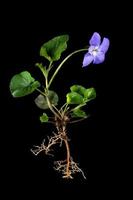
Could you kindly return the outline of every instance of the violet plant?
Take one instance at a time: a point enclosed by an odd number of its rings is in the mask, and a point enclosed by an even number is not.
[[[20,73],[13,76],[10,82],[10,89],[12,96],[16,98],[25,96],[30,94],[36,91],[40,94],[35,98],[35,103],[40,109],[44,110],[40,118],[40,123],[51,123],[55,127],[54,131],[51,136],[47,136],[47,139],[42,141],[42,143],[40,146],[36,146],[30,151],[36,156],[43,151],[46,154],[51,155],[52,149],[54,145],[58,145],[62,147],[63,142],[66,149],[66,156],[64,160],[54,161],[54,169],[62,173],[62,178],[73,178],[73,174],[80,172],[86,179],[84,172],[79,166],[79,164],[74,161],[70,151],[69,141],[69,137],[67,131],[67,125],[73,123],[81,121],[89,117],[85,111],[85,106],[92,100],[96,98],[96,92],[94,88],[87,88],[81,85],[71,85],[70,90],[66,95],[66,102],[63,103],[61,107],[58,106],[59,98],[55,91],[51,90],[51,86],[53,82],[59,71],[68,59],[74,55],[84,51],[88,51],[83,58],[83,62],[82,67],[86,67],[92,62],[95,64],[99,64],[103,62],[105,58],[105,55],[109,47],[109,38],[104,38],[101,44],[101,37],[96,31],[92,36],[90,40],[88,49],[85,48],[77,50],[73,52],[63,59],[58,66],[55,66],[55,62],[61,58],[61,54],[67,49],[67,43],[69,39],[69,35],[63,35],[55,37],[47,42],[43,44],[40,50],[40,55],[50,63],[47,67],[44,63],[35,63],[42,73],[44,77],[44,81],[45,85],[41,85],[39,81],[34,79],[28,71],[24,71]],[[51,111],[49,116],[47,110]]]

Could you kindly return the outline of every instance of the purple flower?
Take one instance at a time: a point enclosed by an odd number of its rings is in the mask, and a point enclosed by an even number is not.
[[[101,35],[100,37],[99,33],[95,32],[92,36],[89,42],[90,46],[88,49],[88,51],[85,55],[83,61],[83,67],[85,67],[91,63],[93,61],[94,64],[99,64],[103,62],[104,62],[105,58],[105,55],[109,47],[110,41],[109,43],[109,39],[104,37],[102,43],[101,42]]]

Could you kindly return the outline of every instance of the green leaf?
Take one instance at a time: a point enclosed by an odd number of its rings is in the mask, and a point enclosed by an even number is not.
[[[67,41],[69,40],[69,36],[67,35],[63,35],[55,37],[54,38],[43,44],[40,50],[40,56],[42,56],[49,60],[50,62],[59,60],[61,56],[61,53],[66,50],[67,46]]]
[[[40,108],[43,109],[48,109],[49,108],[46,97],[40,94],[35,100],[36,105]],[[52,104],[56,106],[58,103],[58,99],[59,101],[58,94],[57,96],[56,92],[52,91],[49,91],[48,96],[49,100],[51,103]]]
[[[72,92],[76,92],[81,95],[84,96],[84,94],[86,90],[86,88],[80,85],[74,85],[70,87],[70,89]]]
[[[73,92],[69,93],[66,95],[67,99],[67,104],[82,104],[83,102],[83,97],[79,94],[76,92]]]
[[[48,71],[45,66],[44,67],[42,63],[36,63],[35,65],[39,68],[45,77],[45,79],[48,75]]]
[[[45,113],[44,112],[42,116],[40,116],[40,119],[41,123],[48,122],[49,119],[47,114]]]
[[[10,82],[10,90],[13,97],[22,97],[32,93],[33,92],[40,86],[40,83],[34,79],[28,71],[24,71],[20,73],[13,76]]]
[[[90,88],[86,89],[86,90],[84,94],[85,99],[88,101],[89,101],[96,98],[96,92],[94,88]]]
[[[79,108],[74,110],[73,109],[72,117],[85,118],[87,117],[87,115],[84,111]]]

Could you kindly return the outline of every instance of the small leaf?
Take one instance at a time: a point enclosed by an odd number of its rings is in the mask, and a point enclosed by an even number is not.
[[[86,118],[87,116],[87,115],[84,111],[79,108],[74,110],[73,109],[72,117]]]
[[[86,90],[84,94],[85,100],[86,98],[88,102],[89,101],[96,98],[96,92],[94,88],[90,88],[86,89]]]
[[[67,104],[82,104],[83,102],[83,97],[79,94],[76,92],[73,92],[69,93],[66,95],[67,99]]]
[[[36,105],[40,108],[43,109],[48,109],[49,107],[47,102],[46,97],[40,94],[35,100]],[[57,96],[56,92],[52,91],[49,91],[48,96],[49,99],[51,103],[52,104],[56,106],[58,103],[58,99],[59,101],[58,94]]]
[[[22,97],[32,93],[33,92],[40,86],[40,83],[34,79],[28,71],[24,71],[20,73],[13,76],[10,82],[10,90],[13,97]]]
[[[35,65],[39,68],[45,77],[45,79],[48,75],[48,71],[45,66],[44,67],[42,63],[36,63]]]
[[[76,92],[81,95],[84,96],[84,94],[86,90],[86,88],[80,85],[74,85],[70,87],[70,89],[72,92]]]
[[[49,119],[46,113],[43,113],[42,117],[41,115],[40,118],[41,123],[48,122],[48,118]]]
[[[40,56],[43,56],[44,57],[51,62],[52,61],[56,61],[60,59],[62,52],[66,50],[67,46],[67,41],[69,40],[69,36],[67,35],[62,35],[60,36],[54,37],[54,38],[43,44],[40,50]]]

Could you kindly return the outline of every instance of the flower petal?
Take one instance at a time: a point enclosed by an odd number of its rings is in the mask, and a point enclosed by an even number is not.
[[[108,38],[104,38],[102,43],[99,48],[99,50],[103,52],[104,53],[106,53],[109,47],[110,43],[109,39]]]
[[[95,55],[93,63],[96,64],[100,64],[100,63],[104,62],[105,58],[105,54],[102,52],[98,52],[96,56]]]
[[[90,45],[95,46],[99,46],[101,42],[101,35],[100,37],[99,33],[95,32],[94,33],[91,38],[89,42]]]
[[[94,58],[90,53],[86,53],[83,60],[83,67],[85,67],[90,64],[93,60]]]

